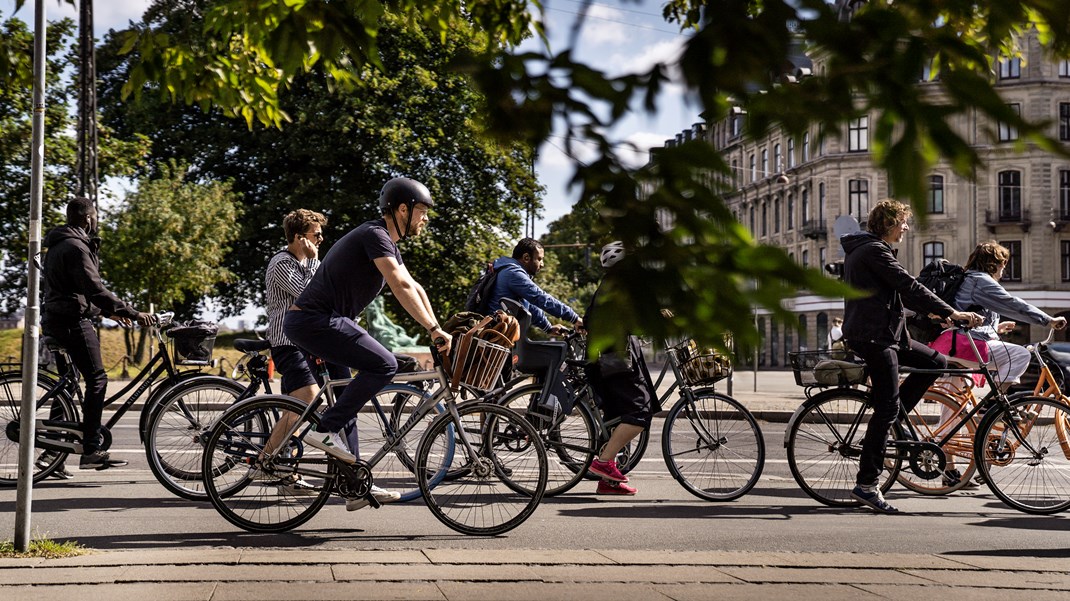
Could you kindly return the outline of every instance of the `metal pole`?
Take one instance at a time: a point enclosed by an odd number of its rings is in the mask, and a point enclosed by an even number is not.
[[[28,550],[30,542],[30,519],[32,499],[32,482],[34,454],[36,398],[39,340],[39,274],[38,263],[40,259],[43,188],[45,85],[46,49],[46,26],[44,0],[35,0],[34,64],[31,160],[31,185],[27,274],[28,284],[23,341],[21,418],[16,516],[15,549],[21,552]]]

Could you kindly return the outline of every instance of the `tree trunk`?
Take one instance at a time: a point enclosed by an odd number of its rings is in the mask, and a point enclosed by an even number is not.
[[[125,348],[125,357],[133,357],[133,330],[126,328],[123,331],[123,336]]]
[[[146,345],[148,338],[148,328],[140,328],[137,346],[136,353],[133,357],[133,363],[140,365],[144,364],[145,357]]]

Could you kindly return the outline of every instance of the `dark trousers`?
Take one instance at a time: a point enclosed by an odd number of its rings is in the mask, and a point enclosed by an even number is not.
[[[370,399],[391,381],[397,370],[397,362],[394,355],[351,319],[337,315],[330,315],[306,311],[288,311],[284,319],[284,334],[296,345],[307,352],[328,362],[355,369],[358,373],[337,398],[335,406],[324,412],[321,418],[320,430],[324,432],[340,431],[360,410]]]
[[[84,382],[85,387],[83,411],[83,454],[90,454],[99,450],[101,441],[101,421],[108,380],[101,358],[99,339],[91,321],[86,318],[69,324],[61,324],[50,323],[43,328],[45,333],[66,350]],[[60,364],[61,371],[67,366]]]
[[[898,369],[900,365],[922,369],[943,369],[947,364],[946,357],[923,344],[912,340],[909,349],[892,348],[861,341],[848,341],[848,347],[866,362],[872,384],[871,395],[873,414],[868,424],[862,447],[856,483],[860,485],[871,485],[879,481],[883,466],[889,430],[898,418],[900,405],[908,412],[915,407],[929,387],[939,378],[941,374],[909,374],[900,385]]]

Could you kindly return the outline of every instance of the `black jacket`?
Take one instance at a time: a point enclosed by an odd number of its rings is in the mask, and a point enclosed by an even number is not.
[[[887,243],[867,231],[841,236],[841,244],[846,254],[844,265],[844,281],[856,288],[873,294],[864,298],[845,301],[845,315],[842,330],[847,341],[865,341],[890,347],[906,345],[909,338],[906,330],[904,306],[920,314],[935,314],[946,319],[955,310],[922,285],[901,266],[896,257],[897,252]]]
[[[44,261],[44,300],[42,306],[42,323],[46,326],[72,323],[84,318],[91,318],[98,315],[136,318],[138,313],[134,308],[120,300],[102,284],[99,274],[99,263],[96,251],[96,245],[81,228],[67,225],[55,228],[46,235],[43,244],[47,249]]]

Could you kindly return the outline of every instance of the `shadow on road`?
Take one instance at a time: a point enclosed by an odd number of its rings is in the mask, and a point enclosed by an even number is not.
[[[83,546],[96,549],[164,549],[188,547],[218,547],[222,546],[258,548],[308,548],[327,543],[354,542],[373,542],[422,541],[430,544],[467,540],[473,538],[459,534],[398,536],[360,536],[365,531],[358,529],[320,529],[281,533],[250,533],[241,531],[225,532],[206,532],[81,536],[74,541]]]

